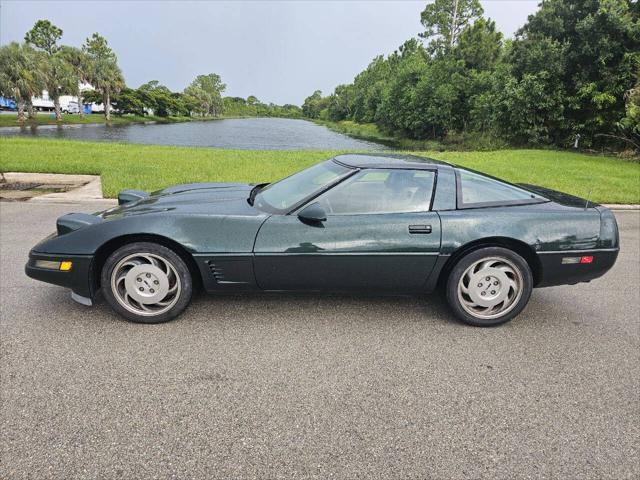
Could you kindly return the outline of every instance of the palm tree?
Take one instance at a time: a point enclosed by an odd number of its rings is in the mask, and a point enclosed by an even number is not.
[[[102,94],[105,118],[108,122],[110,120],[111,104],[111,98],[112,94],[117,93],[125,86],[122,73],[117,64],[105,59],[100,59],[94,63],[90,82],[96,90]]]
[[[78,100],[79,113],[80,117],[84,117],[83,100],[81,84],[89,83],[91,70],[90,60],[87,54],[80,49],[68,46],[62,46],[60,50],[60,54],[70,66],[74,73],[75,79],[75,90],[70,94],[77,96]]]
[[[36,51],[28,45],[13,42],[0,48],[0,95],[15,99],[18,111],[18,120],[23,123],[25,119],[24,111],[26,105],[32,110],[31,98],[40,94],[45,85],[44,76],[38,67],[41,59]]]
[[[25,41],[42,53],[42,69],[45,79],[45,86],[53,102],[57,122],[62,119],[61,115],[60,96],[66,94],[73,94],[77,92],[79,83],[74,68],[69,62],[58,42],[62,38],[63,31],[48,20],[38,20],[33,27],[25,36]]]
[[[57,121],[61,120],[59,100],[61,87],[61,80],[63,80],[65,68],[64,64],[58,59],[54,58],[59,50],[58,42],[62,36],[63,31],[48,20],[38,20],[31,29],[26,33],[24,38],[26,43],[39,51],[40,55],[40,71],[42,72],[45,82],[45,86],[50,96],[53,100]],[[34,116],[34,109],[30,100],[28,104],[30,118]]]
[[[60,100],[60,96],[68,94],[73,96],[79,89],[79,83],[78,78],[71,64],[69,64],[61,53],[59,52],[47,58],[47,65],[45,70],[45,82],[49,97],[53,100],[56,119],[58,121],[62,120]]]
[[[125,86],[124,79],[121,71],[117,64],[117,58],[114,52],[108,45],[106,39],[95,32],[91,37],[87,39],[82,51],[86,52],[90,60],[89,77],[90,83],[102,95],[105,117],[106,121],[110,121],[111,99],[112,94],[117,93]]]

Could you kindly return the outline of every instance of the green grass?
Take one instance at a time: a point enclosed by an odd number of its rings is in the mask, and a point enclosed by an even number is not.
[[[119,143],[0,137],[0,171],[43,172],[52,173],[89,174],[101,175],[104,196],[115,197],[120,190],[127,188],[150,190],[158,189],[172,184],[205,181],[235,181],[246,182],[275,180],[330,156],[332,152],[270,151],[226,150],[218,149],[137,145]]]
[[[314,119],[315,123],[322,125],[332,130],[355,138],[380,143],[394,148],[415,151],[443,151],[451,148],[443,143],[435,140],[415,140],[397,137],[383,133],[375,123],[360,123],[348,120],[344,120],[337,122],[324,120]],[[459,144],[457,149],[460,150]]]
[[[227,181],[252,182],[273,181],[338,153],[334,151],[257,151],[157,146],[60,140],[0,137],[0,171],[10,171],[85,174],[99,174],[102,178],[104,196],[115,197],[120,190],[127,188],[154,190],[173,184],[204,181]],[[536,184],[584,197],[591,191],[591,200],[602,203],[640,203],[640,164],[611,157],[587,155],[569,152],[542,150],[501,150],[493,152],[412,152],[420,155],[429,156],[472,168],[510,181]]]
[[[435,152],[431,154],[418,152],[412,154],[424,155],[471,168],[516,183],[526,183],[538,185],[568,193],[581,197],[586,197],[590,194],[590,199],[599,203],[625,203],[640,204],[640,163],[607,156],[589,155],[571,152],[547,150],[501,150],[490,152]]]
[[[343,120],[338,122],[316,119],[312,121],[324,126],[334,131],[348,135],[355,138],[373,141],[395,146],[398,141],[396,138],[383,134],[379,129],[375,123],[359,123],[348,120]]]
[[[382,132],[375,123],[362,123],[346,120],[336,122],[317,119],[313,121],[334,131],[348,135],[352,137],[380,143],[400,150],[440,152],[447,151],[492,151],[510,148],[507,142],[489,134],[473,133],[462,134],[458,133],[451,133],[445,138],[441,140],[427,139],[417,140]]]

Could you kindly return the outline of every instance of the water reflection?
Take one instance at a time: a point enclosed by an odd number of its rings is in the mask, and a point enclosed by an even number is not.
[[[235,149],[260,150],[328,149],[351,150],[385,150],[383,145],[359,140],[334,132],[325,127],[303,120],[259,118],[249,119],[229,119],[209,121],[167,124],[105,125],[33,126],[18,128],[0,128],[0,135],[9,136],[29,136],[97,141],[109,141],[148,144],[211,147]]]

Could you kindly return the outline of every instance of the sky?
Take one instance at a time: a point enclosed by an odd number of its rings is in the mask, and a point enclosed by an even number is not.
[[[225,95],[246,97],[253,94],[264,102],[301,104],[316,88],[329,95],[338,84],[348,83],[378,55],[391,53],[406,40],[421,32],[420,13],[428,2],[424,0],[378,0],[198,1],[147,1],[0,0],[0,44],[23,40],[25,32],[39,19],[48,19],[63,30],[62,43],[79,47],[95,31],[106,37],[116,54],[128,86],[133,87],[154,79],[175,91],[181,91],[199,74],[218,73],[227,85]],[[537,9],[538,0],[481,0],[485,15],[495,20],[499,30],[509,37],[526,22],[527,16]]]

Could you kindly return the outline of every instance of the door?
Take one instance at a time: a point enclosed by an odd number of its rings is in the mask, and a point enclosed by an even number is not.
[[[258,287],[269,290],[371,291],[376,292],[411,293],[420,291],[429,276],[440,250],[441,232],[440,220],[437,213],[428,211],[434,183],[434,172],[421,170],[365,170],[345,181],[311,202],[319,204],[326,213],[326,221],[304,222],[296,215],[306,207],[287,215],[274,215],[265,222],[258,233],[254,249],[254,268]]]

